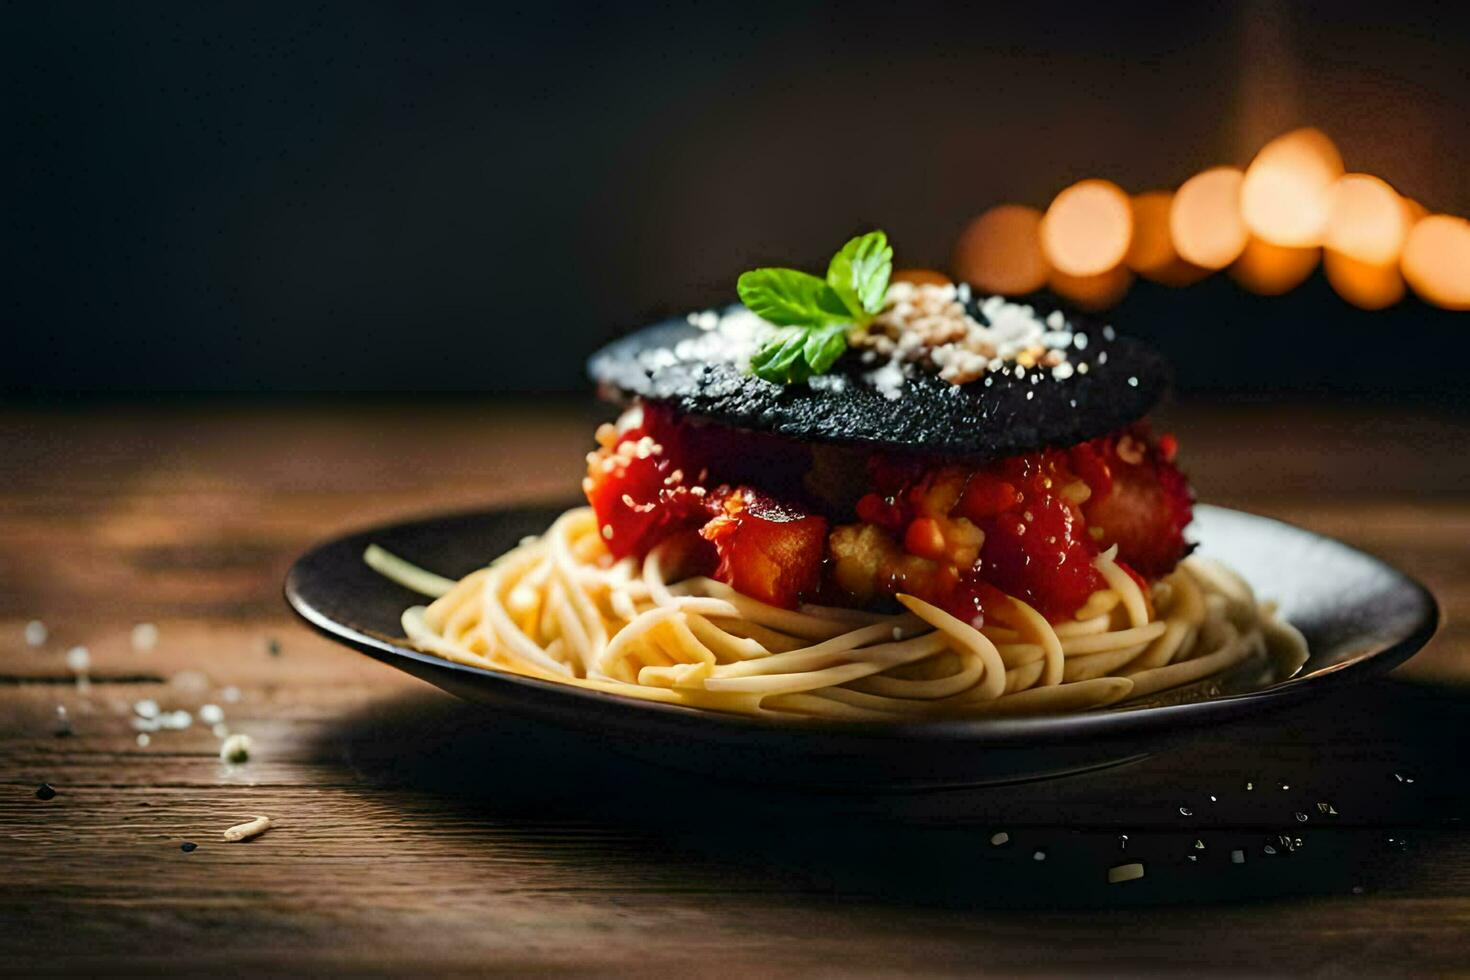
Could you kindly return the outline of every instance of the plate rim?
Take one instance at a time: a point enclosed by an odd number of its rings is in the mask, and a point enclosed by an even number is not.
[[[304,566],[325,552],[413,526],[555,509],[563,502],[530,500],[496,507],[433,512],[351,530],[317,542],[294,559],[282,585],[285,600],[295,615],[323,637],[418,676],[394,660],[406,659],[432,670],[443,671],[469,682],[529,691],[550,700],[563,699],[566,709],[593,707],[595,715],[628,710],[648,721],[758,737],[823,735],[860,739],[953,741],[1009,747],[1031,744],[1054,744],[1083,736],[1101,739],[1190,729],[1285,707],[1391,671],[1425,646],[1439,630],[1444,615],[1433,593],[1421,582],[1381,558],[1339,540],[1275,518],[1210,504],[1196,504],[1196,510],[1217,512],[1277,526],[1343,548],[1375,566],[1414,593],[1421,611],[1410,631],[1395,642],[1307,675],[1287,679],[1266,688],[1175,704],[1145,706],[1127,710],[996,718],[964,718],[887,722],[748,716],[653,701],[449,661],[332,619],[309,602],[300,589]]]

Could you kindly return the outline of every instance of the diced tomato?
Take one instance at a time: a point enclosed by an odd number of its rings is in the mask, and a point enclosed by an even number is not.
[[[1172,433],[1166,433],[1159,437],[1158,444],[1158,448],[1163,459],[1167,462],[1172,463],[1176,457],[1178,449],[1178,440]]]
[[[1102,547],[1117,545],[1119,558],[1146,578],[1157,578],[1171,571],[1188,550],[1183,533],[1192,518],[1193,494],[1184,475],[1149,441],[1147,430],[1137,426],[1124,433],[1090,443],[1112,475],[1107,492],[1094,492],[1081,508]]]
[[[876,493],[869,493],[860,498],[856,505],[856,513],[863,522],[880,527],[892,534],[897,535],[906,525],[907,517],[901,504],[892,497],[883,497]]]
[[[746,595],[771,604],[791,608],[804,596],[817,592],[827,539],[827,520],[781,504],[749,488],[738,488],[722,495],[718,514],[701,529],[701,535],[714,544],[719,560],[714,576]]]
[[[938,560],[944,557],[946,548],[944,538],[938,522],[934,518],[922,517],[916,519],[909,524],[905,533],[904,544],[905,550],[912,554],[932,560]]]
[[[681,418],[662,406],[646,406],[624,417],[621,431],[590,457],[585,488],[611,554],[640,556],[673,535],[686,534],[692,546],[683,557],[686,574],[698,563],[744,594],[787,608],[807,598],[867,604],[907,591],[971,621],[1012,594],[1053,620],[1069,617],[1105,582],[1092,564],[1100,547],[1118,545],[1118,560],[1148,594],[1147,581],[1168,573],[1187,551],[1182,532],[1191,519],[1192,492],[1171,458],[1178,448],[1171,436],[1154,441],[1145,423],[1067,449],[1038,451],[972,468],[915,457],[874,454],[848,467],[812,467],[812,453],[788,441]],[[836,497],[823,496],[805,484],[848,472],[850,488]],[[828,538],[828,520],[851,520],[853,508],[860,523],[843,525]]]
[[[1101,450],[1107,443],[1107,439],[1099,439],[1073,446],[1068,451],[1069,462],[1072,470],[1086,483],[1094,497],[1104,496],[1111,490],[1113,478],[1111,470]]]
[[[996,516],[1016,506],[1021,500],[1020,494],[1012,484],[988,472],[980,471],[973,474],[967,484],[959,506],[960,512],[971,520],[976,522]]]
[[[628,456],[614,452],[593,455],[584,485],[587,498],[595,513],[606,545],[614,556],[642,555],[670,534],[701,524],[708,517],[705,507],[678,478],[670,461],[660,455]]]
[[[978,570],[987,582],[1031,605],[1051,620],[1070,616],[1085,603],[1092,593],[1106,584],[1092,563],[1096,552],[1074,507],[1057,494],[1029,493],[1024,503],[982,523],[986,535]]]
[[[675,436],[673,421],[647,410],[633,424],[620,432],[614,444],[589,455],[584,491],[596,515],[600,531],[610,552],[616,557],[641,556],[671,534],[698,526],[708,518],[707,507],[694,488],[692,475],[680,468],[671,449]]]

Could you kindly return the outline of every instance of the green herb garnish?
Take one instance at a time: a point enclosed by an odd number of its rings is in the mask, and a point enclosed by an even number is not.
[[[780,384],[797,383],[828,371],[846,349],[849,331],[867,325],[882,308],[892,270],[892,250],[883,231],[875,231],[849,240],[830,261],[825,280],[796,270],[777,268],[756,269],[740,276],[736,287],[747,309],[779,328],[751,359],[750,370],[758,377]]]

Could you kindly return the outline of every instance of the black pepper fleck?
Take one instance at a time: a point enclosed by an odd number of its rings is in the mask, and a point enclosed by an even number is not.
[[[267,639],[267,651],[272,656],[279,656],[281,653],[281,645],[278,639],[272,638]]]
[[[190,841],[181,842],[180,848],[185,853],[190,853],[197,849],[197,844]]]
[[[35,796],[39,799],[45,801],[53,799],[57,794],[56,790],[49,783],[43,782],[35,792]]]

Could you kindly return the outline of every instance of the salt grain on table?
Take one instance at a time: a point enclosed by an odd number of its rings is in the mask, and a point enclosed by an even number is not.
[[[141,623],[134,626],[131,633],[131,646],[135,652],[149,652],[156,646],[159,636],[158,628],[153,623]]]
[[[1146,875],[1143,863],[1134,862],[1112,867],[1108,870],[1107,879],[1109,884],[1119,883],[1141,879]]]
[[[90,667],[90,652],[85,646],[76,646],[67,651],[66,658],[66,666],[75,673],[85,672]]]

